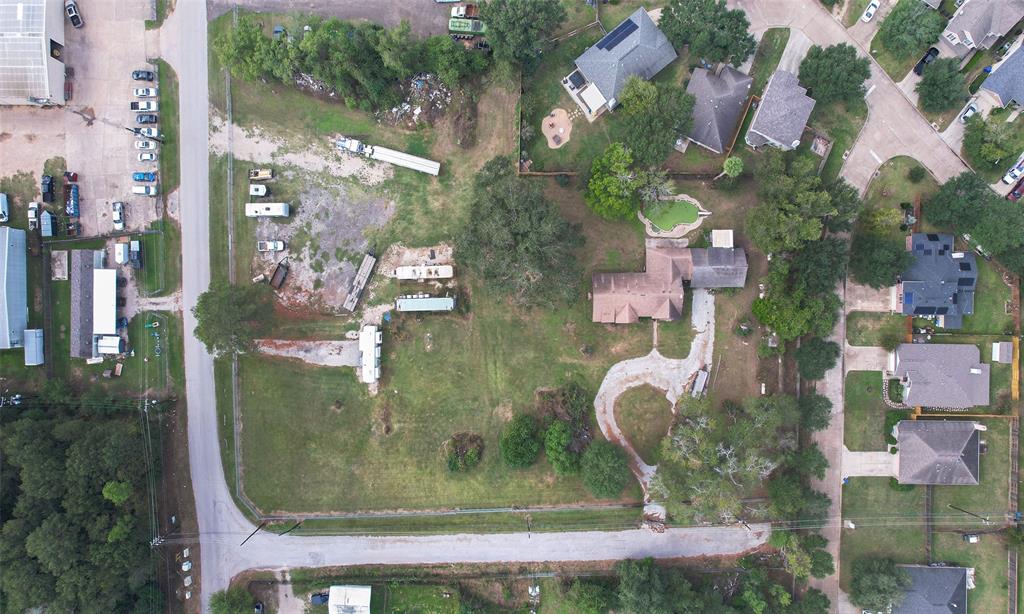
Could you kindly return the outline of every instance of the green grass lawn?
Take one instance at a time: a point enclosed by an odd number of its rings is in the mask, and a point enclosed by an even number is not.
[[[584,2],[578,2],[574,0],[561,0],[561,4],[566,11],[567,17],[566,21],[554,32],[553,36],[556,37],[566,34],[597,20],[597,7],[588,5]]]
[[[659,230],[668,231],[681,224],[694,223],[698,217],[698,211],[696,206],[686,200],[674,200],[672,201],[660,201],[645,208],[644,214]]]
[[[843,16],[843,23],[848,28],[856,24],[863,14],[871,0],[851,0],[847,3],[845,12]]]
[[[642,7],[649,11],[662,7],[667,3],[662,0],[652,0],[646,2],[642,0],[620,0],[617,2],[610,3],[596,2],[599,8],[600,20],[605,29],[610,31],[616,26],[638,9]]]
[[[751,95],[761,95],[769,78],[775,71],[790,37],[790,28],[772,28],[765,31],[755,53],[750,73],[753,79],[751,90]]]
[[[898,209],[903,202],[913,203],[918,198],[925,201],[938,191],[938,184],[930,174],[926,173],[923,179],[916,184],[909,181],[907,177],[910,170],[921,165],[911,157],[901,156],[886,161],[879,169],[879,175],[873,179],[869,185],[865,198],[865,206],[869,208],[876,207],[888,207]]]
[[[664,357],[682,359],[687,357],[690,351],[694,334],[691,318],[692,292],[686,292],[684,296],[684,304],[679,319],[669,322],[658,322],[658,350]]]
[[[644,461],[655,466],[660,458],[660,443],[666,436],[673,421],[671,405],[665,396],[664,391],[645,384],[628,390],[616,400],[615,413],[616,421],[626,438]]]
[[[162,59],[156,61],[159,78],[160,131],[163,136],[163,141],[160,145],[159,161],[161,188],[165,199],[167,194],[177,189],[180,181],[178,80],[177,76],[172,67]]]
[[[884,337],[899,335],[907,331],[905,317],[897,314],[854,311],[847,315],[847,340],[851,345],[860,346],[881,346]]]
[[[350,370],[320,368],[272,358],[245,356],[241,362],[243,428],[242,437],[246,492],[265,512],[493,506],[560,503],[592,500],[577,477],[556,479],[544,459],[528,470],[514,471],[506,467],[498,454],[497,436],[513,411],[531,411],[536,388],[558,385],[571,375],[581,377],[594,391],[608,366],[625,357],[640,355],[650,350],[649,327],[606,327],[590,323],[590,304],[582,300],[570,309],[521,313],[472,284],[471,316],[400,317],[385,329],[381,393],[372,399]],[[448,474],[439,448],[451,434],[465,431],[480,433],[486,442],[481,466],[465,475]],[[303,403],[293,403],[295,389],[303,390]],[[631,486],[623,499],[633,501],[638,490]]]
[[[181,258],[181,244],[180,231],[174,221],[168,218],[154,221],[149,228],[160,232],[140,235],[144,257],[144,265],[138,276],[140,294],[147,296],[164,296],[177,290],[180,280]]]
[[[960,533],[949,533],[943,532],[934,534],[933,543],[933,556],[935,560],[975,569],[975,588],[967,592],[968,612],[1003,612],[1007,610],[1008,587],[1007,572],[1007,550],[1001,534],[982,534],[980,543],[972,544],[964,542]]]
[[[912,54],[908,56],[898,56],[889,51],[885,46],[880,36],[876,35],[870,43],[870,50],[873,57],[888,75],[897,83],[903,80],[914,67],[917,62],[927,50],[929,46],[923,47],[919,53]]]
[[[925,553],[925,534],[923,523],[925,488],[918,486],[907,492],[899,492],[890,487],[888,479],[856,477],[850,479],[843,488],[842,513],[844,521],[852,521],[857,528],[843,528],[841,532],[840,559],[840,584],[843,590],[849,591],[853,562],[863,558],[891,558],[898,563],[926,564]]]
[[[462,611],[459,598],[459,591],[448,586],[392,584],[388,586],[385,613],[390,614],[457,614]]]
[[[156,12],[156,20],[145,20],[145,26],[147,30],[152,30],[159,29],[168,15],[173,8],[173,4],[174,0],[155,0]]]
[[[889,409],[884,403],[881,396],[882,374],[878,371],[852,371],[846,375],[845,389],[844,430],[844,444],[852,451],[872,451],[885,450],[884,424],[885,414]]]
[[[967,333],[990,334],[1000,335],[1013,332],[1013,315],[1006,313],[1005,304],[1010,300],[1011,289],[1003,281],[1000,273],[992,263],[978,257],[978,280],[975,294],[974,313],[964,317],[963,328],[958,332]]]
[[[850,109],[842,103],[834,103],[827,105],[816,105],[809,120],[809,124],[812,129],[822,133],[833,141],[832,149],[821,171],[822,178],[827,182],[836,179],[843,164],[843,153],[852,147],[867,117],[866,104],[862,101],[858,101]]]
[[[934,513],[941,517],[952,513],[953,517],[939,524],[961,527],[973,527],[981,525],[981,521],[970,516],[949,508],[950,504],[982,516],[991,516],[994,522],[1001,522],[1009,508],[1008,498],[1009,492],[1010,462],[1009,423],[1007,419],[986,419],[978,421],[986,425],[988,429],[980,438],[987,444],[987,452],[981,455],[980,476],[980,484],[976,486],[937,486],[934,490]]]

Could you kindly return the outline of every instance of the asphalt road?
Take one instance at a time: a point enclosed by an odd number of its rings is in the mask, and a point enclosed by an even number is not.
[[[192,333],[196,323],[190,312],[198,297],[209,285],[209,123],[206,4],[199,0],[180,0],[159,33],[161,52],[178,73],[180,91],[182,268],[186,389],[191,475],[200,535],[200,588],[203,610],[207,610],[210,594],[225,587],[234,575],[251,568],[274,569],[328,565],[609,560],[633,557],[667,558],[740,553],[755,548],[767,539],[769,526],[671,529],[660,535],[646,530],[530,534],[450,535],[419,537],[330,537],[278,536],[260,532],[243,546],[239,545],[255,528],[235,506],[222,469],[217,426],[212,358]]]

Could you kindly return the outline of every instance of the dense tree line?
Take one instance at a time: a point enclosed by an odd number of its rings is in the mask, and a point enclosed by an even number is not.
[[[561,0],[483,0],[480,4],[480,15],[487,28],[487,38],[494,51],[495,59],[522,67],[528,72],[535,68],[538,59],[545,47],[545,42],[568,16]]]
[[[236,25],[215,38],[212,45],[217,57],[235,76],[248,80],[272,80],[291,85],[297,73],[308,74],[334,88],[348,106],[368,111],[392,106],[400,100],[399,82],[419,72],[433,72],[451,87],[485,69],[488,62],[486,55],[468,50],[445,35],[419,39],[413,37],[408,22],[389,30],[370,22],[352,23],[333,18],[307,17],[302,25],[311,28],[297,36],[269,37],[255,15],[242,15]]]
[[[940,13],[917,0],[900,0],[897,4],[881,23],[877,37],[889,52],[898,57],[905,57],[924,52],[929,45],[937,40],[945,26],[946,20]]]
[[[34,608],[56,611],[92,613],[161,611],[163,598],[155,583],[149,543],[150,529],[144,442],[137,415],[119,412],[112,403],[75,401],[60,384],[49,384],[41,408],[24,410],[13,420],[5,419],[0,430],[0,485],[4,496],[0,497],[0,594],[4,611],[19,612]]]
[[[255,340],[268,331],[272,312],[272,292],[267,284],[231,284],[224,282],[215,282],[200,296],[192,311],[198,322],[193,334],[214,354],[251,351],[255,346]]]
[[[680,50],[685,46],[689,46],[691,58],[704,59],[711,63],[728,62],[737,67],[744,63],[755,51],[757,43],[748,30],[750,24],[744,12],[739,9],[728,9],[725,0],[670,0],[662,15],[659,26],[676,49]]]

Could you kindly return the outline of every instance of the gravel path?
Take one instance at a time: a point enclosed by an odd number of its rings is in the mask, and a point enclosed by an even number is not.
[[[693,290],[692,311],[692,324],[697,333],[694,338],[688,356],[684,359],[671,359],[663,357],[655,348],[647,356],[621,361],[609,369],[596,395],[595,404],[598,425],[606,438],[623,446],[631,460],[632,469],[642,485],[646,498],[650,482],[656,471],[656,466],[647,465],[636,452],[617,424],[614,413],[615,403],[618,397],[631,388],[645,384],[667,391],[667,398],[673,405],[684,392],[684,387],[693,373],[712,362],[714,338],[714,297],[706,290]]]

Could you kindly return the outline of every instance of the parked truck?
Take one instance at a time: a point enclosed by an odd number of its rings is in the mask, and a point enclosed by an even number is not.
[[[76,184],[71,184],[68,189],[65,190],[66,196],[66,201],[65,212],[70,217],[79,217],[80,213],[80,205],[79,186]]]
[[[272,169],[250,169],[248,176],[250,181],[263,181],[272,179],[274,175]]]
[[[476,19],[480,13],[476,4],[464,4],[462,5],[452,7],[451,12],[451,18],[455,18]]]
[[[335,144],[339,151],[367,157],[376,160],[438,176],[441,163],[383,147],[365,144],[356,139],[342,136]]]
[[[486,33],[486,25],[481,21],[477,19],[453,18],[449,20],[449,32],[462,33],[477,34],[481,35]]]

